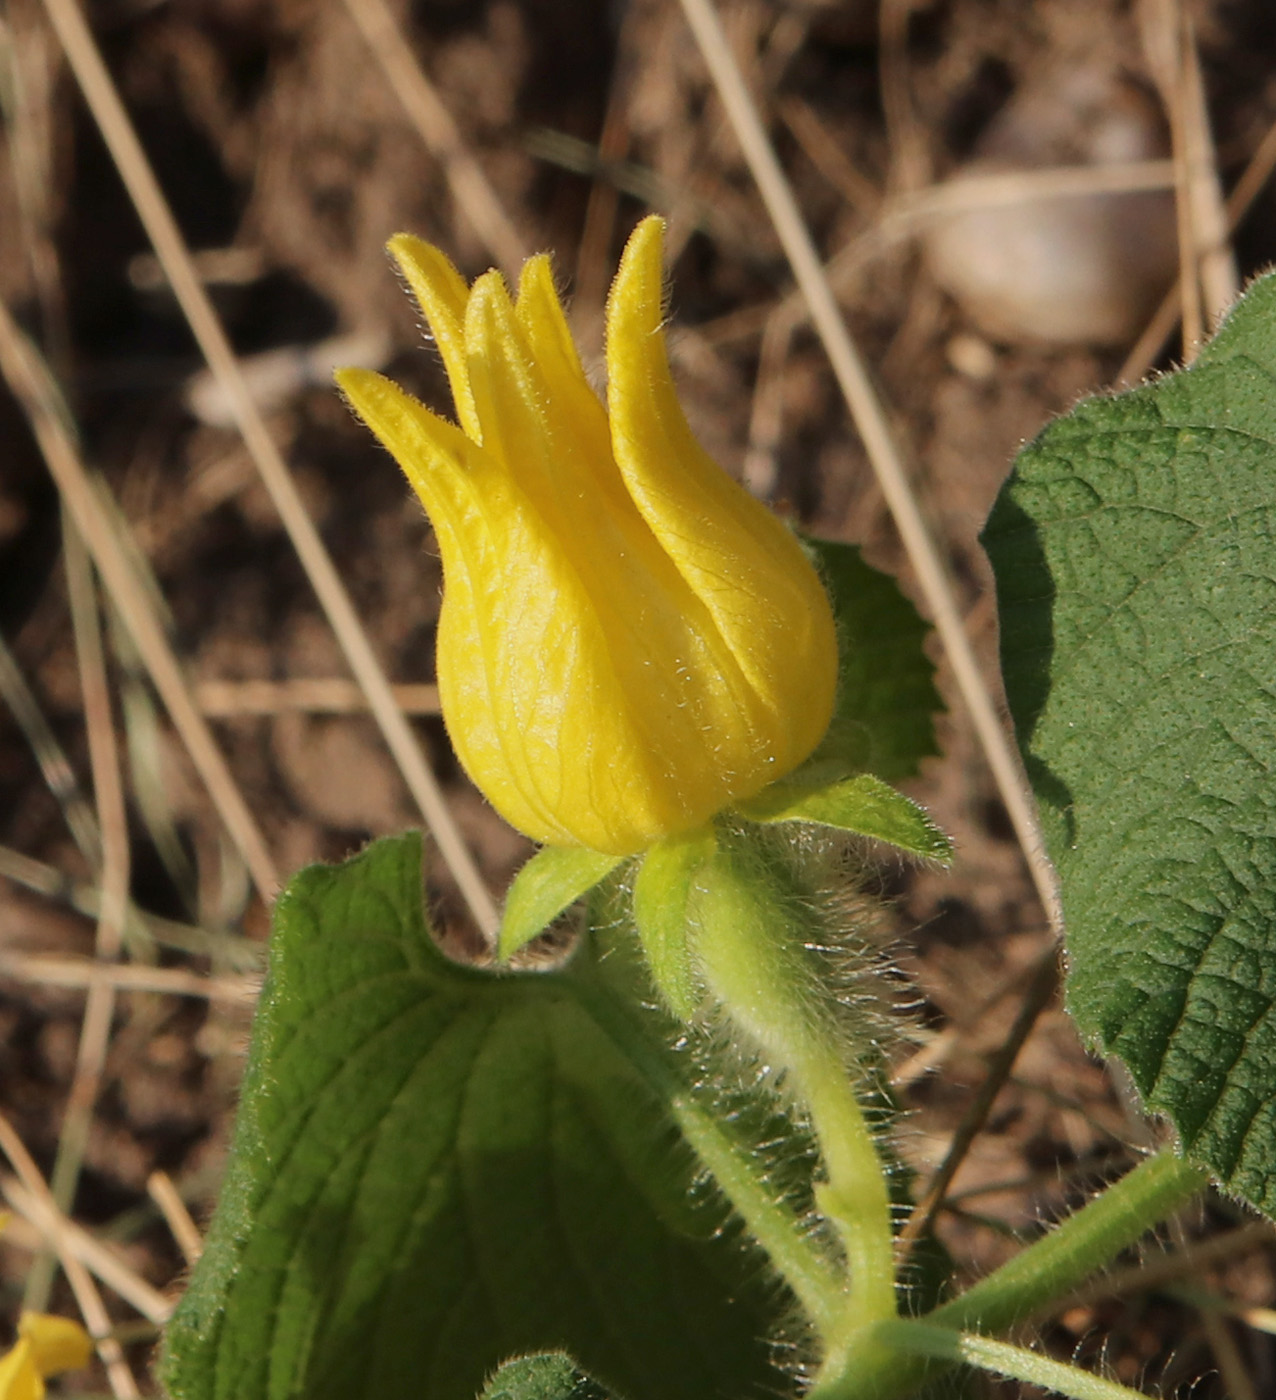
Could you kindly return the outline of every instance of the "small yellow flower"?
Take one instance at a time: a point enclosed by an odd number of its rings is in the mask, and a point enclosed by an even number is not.
[[[61,1317],[35,1313],[23,1313],[20,1318],[17,1343],[0,1358],[0,1400],[42,1400],[46,1393],[45,1379],[64,1371],[78,1369],[88,1365],[93,1349],[91,1338],[77,1322]]]
[[[662,222],[648,217],[631,237],[611,291],[607,320],[608,409],[593,394],[575,350],[545,255],[531,258],[522,269],[516,302],[494,271],[468,287],[442,252],[418,239],[398,234],[389,245],[427,318],[451,382],[459,427],[437,416],[382,376],[350,368],[337,376],[356,411],[394,455],[426,507],[438,540],[446,583],[438,631],[437,669],[443,713],[453,744],[472,778],[507,820],[537,841],[624,856],[699,825],[793,770],[821,740],[832,716],[837,664],[834,622],[825,591],[792,532],[718,468],[695,440],[677,403],[662,332]]]

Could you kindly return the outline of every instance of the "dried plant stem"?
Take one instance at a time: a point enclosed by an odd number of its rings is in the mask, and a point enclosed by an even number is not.
[[[1058,925],[1058,905],[1053,874],[1045,855],[1033,807],[1013,746],[980,671],[944,563],[922,515],[882,405],[840,311],[793,194],[727,46],[711,0],[680,0],[788,257],[914,569],[1003,802],[1023,850],[1040,899],[1053,924]]]
[[[384,75],[428,149],[440,162],[456,203],[506,275],[516,277],[527,252],[524,244],[481,166],[466,145],[453,118],[411,50],[385,0],[344,0],[345,8],[361,32]]]
[[[82,989],[104,984],[117,992],[134,991],[199,998],[241,1006],[250,1005],[260,989],[261,977],[250,974],[209,975],[178,968],[159,968],[127,964],[104,965],[92,959],[61,955],[29,953],[0,949],[0,975],[32,983]]]
[[[0,369],[27,416],[43,455],[71,515],[147,667],[149,673],[232,839],[238,848],[264,900],[272,899],[279,882],[274,866],[258,827],[204,721],[192,702],[181,668],[85,467],[51,401],[39,356],[15,323],[7,307],[0,303]]]
[[[1076,1307],[1088,1307],[1103,1300],[1156,1289],[1187,1276],[1196,1276],[1210,1264],[1237,1259],[1256,1249],[1271,1249],[1276,1243],[1276,1231],[1268,1221],[1254,1221],[1208,1239],[1194,1242],[1188,1247],[1158,1256],[1154,1254],[1134,1265],[1108,1272],[1077,1290],[1051,1301],[1032,1314],[1033,1320],[1042,1320]]]
[[[930,161],[923,130],[915,115],[909,89],[908,28],[913,8],[913,0],[879,0],[879,76],[882,106],[891,154],[889,184],[893,191],[916,189],[925,184],[930,174]]]
[[[7,1176],[0,1176],[0,1193],[15,1212],[27,1222],[40,1240],[52,1242],[77,1261],[92,1273],[106,1286],[156,1326],[161,1326],[172,1313],[174,1304],[133,1271],[105,1244],[56,1210],[46,1192]]]
[[[1144,377],[1162,352],[1181,314],[1181,284],[1177,280],[1168,290],[1160,305],[1131,349],[1112,381],[1114,385],[1135,384]],[[1233,235],[1276,169],[1276,122],[1272,122],[1226,201],[1227,232]]]
[[[897,1252],[904,1257],[933,1220],[956,1173],[987,1118],[997,1095],[1009,1076],[1013,1065],[1039,1016],[1053,995],[1058,982],[1058,953],[1052,946],[1035,968],[1029,988],[1009,1034],[990,1059],[986,1076],[953,1136],[944,1159],[923,1191],[896,1239]]]
[[[390,686],[329,554],[303,504],[296,485],[256,405],[226,335],[199,278],[191,256],[90,31],[74,0],[42,0],[89,106],[192,331],[224,393],[238,427],[354,675],[367,694],[373,714],[480,930],[492,937],[497,923],[496,909],[410,727],[394,701]]]
[[[39,1171],[18,1135],[6,1118],[0,1114],[0,1149],[9,1160],[25,1189],[14,1193],[8,1180],[0,1181],[0,1189],[13,1206],[40,1228],[54,1247],[80,1309],[86,1328],[94,1340],[114,1395],[120,1400],[133,1400],[141,1394],[120,1345],[111,1333],[111,1323],[100,1294],[88,1270],[68,1242],[68,1232],[75,1228],[57,1208]]]
[[[183,1200],[169,1175],[162,1171],[155,1171],[147,1178],[147,1191],[164,1218],[179,1247],[188,1266],[193,1268],[203,1253],[203,1239]]]
[[[143,946],[157,944],[216,959],[222,965],[241,970],[259,968],[265,960],[263,946],[238,935],[210,930],[143,912],[130,901],[126,926],[126,937],[140,940]],[[53,866],[33,859],[0,844],[0,876],[44,897],[60,901],[71,908],[96,920],[100,915],[102,904],[101,891],[96,885],[75,881]]]
[[[1169,117],[1175,167],[1184,363],[1191,363],[1207,331],[1212,331],[1240,289],[1235,264],[1228,241],[1229,229],[1221,191],[1192,22],[1180,0],[1142,0],[1140,16],[1148,61]]]
[[[356,683],[344,678],[298,678],[284,681],[250,680],[206,680],[196,682],[193,687],[195,701],[205,715],[221,717],[248,715],[271,715],[291,711],[343,714],[367,712],[369,699]],[[400,684],[392,687],[395,700],[406,715],[438,715],[440,711],[438,687],[432,684]]]
[[[1229,1400],[1259,1400],[1245,1364],[1225,1319],[1215,1310],[1197,1306],[1196,1310],[1210,1350],[1224,1384]],[[1187,1233],[1181,1219],[1177,1218],[1170,1222],[1170,1235],[1181,1248],[1186,1249],[1189,1244]]]
[[[73,768],[47,720],[20,666],[4,639],[0,636],[0,694],[22,731],[41,771],[45,783],[61,807],[66,824],[78,848],[90,866],[97,868],[101,858],[100,834],[91,809],[84,796]]]
[[[82,539],[64,506],[64,558],[79,667],[102,855],[101,902],[95,941],[96,957],[108,964],[119,957],[127,911],[131,862],[125,803],[92,567]],[[115,1005],[115,990],[109,981],[99,977],[91,981],[82,1019],[76,1062],[50,1180],[52,1197],[63,1212],[71,1213],[104,1070]],[[27,1276],[23,1303],[32,1311],[45,1311],[53,1278],[54,1257],[47,1253],[37,1256]]]

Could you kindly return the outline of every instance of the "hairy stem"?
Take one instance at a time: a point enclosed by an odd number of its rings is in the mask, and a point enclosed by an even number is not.
[[[928,1328],[943,1328],[956,1335],[973,1329],[986,1334],[1003,1331],[1035,1314],[1052,1301],[1067,1295],[1150,1229],[1197,1195],[1207,1182],[1206,1174],[1168,1151],[1148,1159],[1059,1226],[956,1299],[931,1312],[924,1320]],[[843,1355],[829,1357],[810,1400],[894,1400],[912,1394],[926,1378],[952,1360],[888,1350],[881,1332],[870,1326],[849,1339]]]
[[[825,1338],[843,1328],[846,1303],[846,1284],[832,1264],[820,1254],[793,1213],[776,1196],[759,1173],[752,1154],[724,1131],[722,1125],[687,1094],[675,1100],[672,1107],[685,1137],[788,1285],[821,1336]]]
[[[732,1022],[808,1109],[821,1149],[826,1180],[817,1192],[817,1203],[839,1231],[850,1269],[850,1285],[842,1309],[841,1326],[821,1332],[832,1355],[851,1332],[869,1322],[896,1315],[893,1245],[888,1191],[884,1168],[848,1071],[845,1038],[838,1025],[836,1008],[806,945],[812,934],[810,909],[792,896],[783,871],[746,852],[724,845],[698,874],[693,904],[695,950],[704,979]]]

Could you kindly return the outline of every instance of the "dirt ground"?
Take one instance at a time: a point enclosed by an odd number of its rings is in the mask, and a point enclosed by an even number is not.
[[[431,700],[439,570],[427,525],[395,469],[330,388],[329,365],[349,359],[379,366],[447,413],[446,382],[382,249],[400,228],[439,243],[469,276],[533,250],[551,249],[587,362],[598,365],[605,286],[629,228],[652,207],[669,218],[672,347],[689,417],[717,460],[814,532],[850,540],[920,594],[820,344],[792,300],[793,276],[676,0],[420,0],[390,6],[408,42],[384,61],[419,66],[456,135],[427,110],[425,138],[342,0],[96,0],[87,7],[98,42],[277,443],[391,680],[406,687],[414,725],[489,888],[498,897],[529,848],[494,816],[460,774]],[[1089,0],[729,0],[721,17],[882,396],[992,682],[996,624],[978,532],[1018,445],[1080,397],[1182,357],[1174,336],[1131,367],[1127,359],[1178,270],[1171,148],[1193,105],[1165,80],[1166,4]],[[85,609],[76,632],[57,491],[16,400],[0,390],[0,1108],[47,1178],[61,1148],[76,1219],[159,1291],[180,1289],[183,1254],[147,1179],[165,1172],[198,1222],[208,1219],[224,1161],[268,913],[112,604],[104,609],[110,713],[127,800],[126,829],[95,807],[84,693]],[[115,520],[281,878],[422,819],[375,725],[352,692],[338,642],[202,359],[38,0],[9,0],[0,23],[0,291],[58,376],[87,463],[111,492]],[[954,871],[882,870],[895,910],[900,962],[920,987],[919,1037],[898,1052],[906,1156],[923,1181],[937,1166],[1014,1021],[1051,935],[939,647],[933,649],[949,711],[939,719],[942,752],[909,787],[958,842]],[[1041,1013],[949,1191],[940,1229],[964,1273],[979,1273],[1129,1160],[1143,1128],[1053,1001]],[[1237,1313],[1276,1302],[1269,1244],[1253,1234],[1187,1270],[1214,1305],[1148,1289],[1076,1300],[1043,1333],[1056,1354],[1107,1363],[1125,1383],[1197,1384],[1198,1397],[1276,1394],[1276,1348]],[[1203,186],[1234,190],[1276,121],[1276,27],[1266,0],[1214,0],[1190,6],[1210,131]],[[125,978],[112,1006],[84,993],[98,894],[115,872],[152,924],[125,937]],[[1261,180],[1231,244],[1242,282],[1276,258],[1276,195]],[[0,1245],[0,1313],[16,1315],[31,1267],[35,1231],[17,1219]],[[476,938],[454,879],[436,857],[430,884],[444,938],[472,948]],[[103,1290],[145,1394],[155,1330],[108,1287]],[[1241,1212],[1216,1201],[1166,1240],[1180,1250],[1243,1225]],[[987,181],[962,213],[935,193],[963,173]],[[1228,277],[1226,255],[1204,281],[1206,322]],[[105,1393],[102,1375],[71,1378],[66,1394]],[[1046,185],[1059,166],[1081,173],[1066,197]],[[60,1276],[51,1306],[75,1312]]]

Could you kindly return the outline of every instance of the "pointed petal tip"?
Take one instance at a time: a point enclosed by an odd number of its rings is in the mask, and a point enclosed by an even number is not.
[[[486,304],[510,304],[509,290],[503,274],[498,269],[492,269],[477,277],[471,287],[470,298],[471,303],[478,300]]]
[[[548,277],[552,282],[553,278],[553,268],[551,255],[546,252],[539,252],[529,256],[524,262],[520,271],[519,285],[521,289],[526,283]]]
[[[380,373],[360,367],[342,367],[333,371],[333,378],[338,388],[352,408],[360,417],[367,418],[363,407],[370,402],[385,398],[387,388],[402,392],[393,382]]]
[[[487,343],[492,335],[505,333],[514,324],[514,308],[505,279],[499,270],[491,270],[477,278],[472,285],[465,310],[464,331],[466,347],[472,352],[476,347]]]
[[[393,380],[378,372],[356,367],[346,367],[334,371],[334,379],[352,410],[396,457],[401,427],[405,422],[431,420],[437,417]]]
[[[623,325],[625,335],[659,330],[664,318],[664,279],[663,248],[665,221],[658,215],[649,215],[639,222],[627,241],[608,299],[607,320],[609,335]]]
[[[562,311],[562,301],[555,279],[552,258],[548,253],[536,253],[525,260],[520,271],[517,291],[516,312],[524,316],[530,306],[539,304],[546,299],[552,300]]]
[[[435,247],[419,237],[410,233],[400,232],[392,236],[384,246],[401,274],[411,282],[415,273],[417,277],[430,281],[440,262],[451,268],[450,261]]]
[[[417,235],[407,232],[398,232],[389,238],[385,245],[387,251],[399,266],[406,269],[404,264],[411,263],[415,264],[439,261],[452,265],[450,260],[434,245]]]

